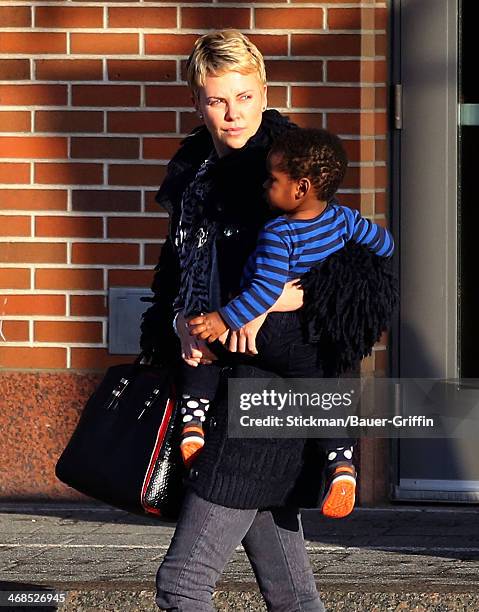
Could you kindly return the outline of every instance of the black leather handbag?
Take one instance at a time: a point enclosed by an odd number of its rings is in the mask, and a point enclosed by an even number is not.
[[[165,520],[177,520],[183,496],[183,480],[186,474],[180,451],[181,418],[176,407],[173,392],[174,387],[172,374],[168,369],[141,364],[141,355],[135,363],[115,366],[108,369],[104,378],[86,404],[74,433],[56,465],[55,475],[67,485],[89,496],[133,513],[149,513]]]

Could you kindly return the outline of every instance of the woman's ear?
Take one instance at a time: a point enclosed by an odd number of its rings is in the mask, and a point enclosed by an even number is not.
[[[266,109],[267,107],[267,87],[266,83],[263,87],[263,102],[262,107],[263,113]]]

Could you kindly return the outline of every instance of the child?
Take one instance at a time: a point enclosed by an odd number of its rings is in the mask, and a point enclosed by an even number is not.
[[[313,266],[344,246],[350,240],[366,245],[378,256],[391,256],[394,247],[392,238],[387,230],[361,217],[358,212],[331,202],[345,174],[347,159],[339,138],[322,129],[294,129],[280,137],[273,145],[267,160],[269,177],[265,185],[270,206],[285,213],[266,224],[260,233],[256,249],[245,267],[241,293],[217,311],[195,317],[190,322],[191,333],[212,343],[228,330],[237,330],[248,322],[269,310],[280,296],[286,282],[306,272]],[[264,347],[259,349],[259,357],[268,367],[283,376],[306,377],[317,375],[315,347],[303,342],[297,313],[283,313],[279,327],[275,325]],[[328,486],[321,509],[325,515],[339,518],[352,512],[355,499],[356,473],[352,461],[352,446],[350,440],[329,440],[326,445],[328,480]],[[194,456],[203,446],[202,422],[212,394],[208,397],[187,397],[183,407],[185,426],[182,445],[188,447],[188,456]],[[290,349],[299,348],[294,358]]]

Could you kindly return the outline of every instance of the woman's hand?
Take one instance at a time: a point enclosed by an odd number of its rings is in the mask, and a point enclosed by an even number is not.
[[[266,319],[267,313],[264,313],[244,325],[243,327],[236,331],[231,331],[227,347],[232,352],[239,352],[254,355],[258,354],[255,342],[257,334],[262,325]]]
[[[276,302],[269,310],[269,312],[288,312],[297,310],[302,307],[303,303],[304,292],[297,283],[298,283],[299,279],[294,279],[286,283],[282,293]]]
[[[195,336],[191,335],[188,322],[185,318],[181,310],[176,317],[176,328],[181,344],[182,357],[187,364],[193,367],[197,367],[200,363],[205,365],[210,364],[216,358],[203,341],[197,339]]]

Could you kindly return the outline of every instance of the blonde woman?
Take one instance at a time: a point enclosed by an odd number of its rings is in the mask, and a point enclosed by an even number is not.
[[[168,166],[168,172],[156,199],[170,214],[169,236],[163,248],[153,284],[154,303],[144,316],[142,346],[158,364],[173,365],[184,371],[180,384],[187,384],[188,367],[194,374],[195,393],[202,398],[201,381],[214,377],[221,385],[232,370],[214,368],[215,349],[191,335],[187,322],[192,316],[217,309],[238,291],[243,268],[256,243],[258,232],[271,214],[263,194],[267,154],[274,138],[295,126],[274,110],[267,110],[267,89],[264,62],[260,51],[239,31],[225,30],[204,35],[195,44],[188,62],[188,79],[194,106],[204,125],[189,134]],[[307,491],[314,506],[321,480],[320,458],[310,482],[302,477],[306,442],[298,439],[275,440],[233,439],[227,437],[227,409],[224,399],[211,406],[205,423],[206,443],[189,471],[186,495],[175,533],[157,576],[157,604],[162,610],[193,612],[213,611],[212,596],[218,577],[237,546],[242,542],[269,610],[276,612],[324,611],[306,552],[298,505],[308,505],[301,493]],[[264,319],[264,315],[231,336],[229,349],[254,352],[255,334]],[[272,310],[293,310],[302,304],[302,292],[289,286]],[[253,367],[237,366],[235,375],[260,376]],[[182,357],[187,369],[180,367]]]

